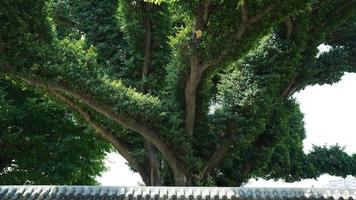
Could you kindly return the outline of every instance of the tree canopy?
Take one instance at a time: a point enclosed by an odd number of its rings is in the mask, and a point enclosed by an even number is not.
[[[15,1],[3,0],[0,10],[0,72],[12,78],[42,89],[77,113],[118,151],[141,176],[146,185],[240,185],[252,177],[261,177],[271,179],[281,178],[290,181],[317,177],[324,172],[338,175],[355,174],[355,155],[347,156],[340,147],[317,147],[309,154],[304,154],[302,141],[305,137],[302,113],[292,95],[309,85],[320,84],[331,84],[337,82],[345,72],[355,72],[356,44],[355,0],[196,0],[190,1],[168,0],[111,0],[105,1],[85,0],[51,0]],[[329,45],[330,51],[319,52],[317,47],[322,44]]]
[[[56,103],[52,99],[11,80],[5,78],[0,80],[0,144],[1,148],[0,155],[0,184],[4,185],[23,184],[67,184],[65,185],[97,184],[96,177],[105,169],[103,160],[106,152],[110,149],[108,144],[98,137],[90,127],[83,125],[81,121],[71,111]]]

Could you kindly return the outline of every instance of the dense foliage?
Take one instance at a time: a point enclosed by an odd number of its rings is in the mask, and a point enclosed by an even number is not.
[[[80,114],[84,120],[117,149],[135,171],[139,172],[146,185],[240,185],[252,177],[281,178],[290,181],[317,177],[324,172],[338,175],[355,174],[355,156],[349,156],[339,147],[317,147],[309,154],[304,154],[302,142],[305,136],[302,114],[292,95],[309,85],[336,83],[345,72],[356,72],[356,43],[355,0],[198,0],[190,1],[168,0],[111,0],[105,1],[85,0],[51,0],[17,1],[3,0],[0,10],[0,72],[10,77],[42,89]],[[320,53],[317,47],[322,44],[330,45],[330,50]]]
[[[57,104],[52,100],[47,97],[27,88],[20,84],[7,79],[0,79],[0,144],[1,148],[0,155],[0,184],[96,184],[95,178],[105,169],[103,160],[105,155],[105,151],[109,151],[109,145],[95,135],[92,129],[87,126],[81,125],[82,122],[68,110]]]

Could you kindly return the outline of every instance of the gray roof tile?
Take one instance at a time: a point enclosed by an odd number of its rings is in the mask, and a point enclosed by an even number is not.
[[[37,199],[54,200],[73,200],[80,199],[107,200],[111,199],[120,200],[248,200],[271,199],[347,199],[349,200],[356,199],[356,189],[342,189],[290,188],[253,188],[231,187],[119,187],[97,186],[0,186],[0,200],[20,199],[23,200]]]

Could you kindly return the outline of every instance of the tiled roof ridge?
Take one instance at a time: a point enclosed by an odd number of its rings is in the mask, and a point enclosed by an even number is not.
[[[351,199],[356,199],[356,189],[346,189],[310,188],[255,188],[233,187],[129,187],[107,186],[0,186],[0,200],[13,199],[46,199],[51,200],[64,199],[110,199],[133,200],[161,200],[165,199],[170,200],[213,200],[246,199],[250,200],[257,199]]]

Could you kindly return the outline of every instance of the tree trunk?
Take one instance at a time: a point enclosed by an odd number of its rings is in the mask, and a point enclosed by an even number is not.
[[[148,164],[146,167],[149,169],[149,185],[152,186],[158,186],[162,185],[161,180],[160,169],[160,165],[159,161],[156,156],[157,153],[154,147],[151,143],[146,140],[144,140],[144,145],[146,153],[146,157]],[[148,183],[145,184],[148,185]]]
[[[189,186],[190,184],[189,185],[186,175],[184,173],[177,171],[179,172],[174,172],[175,184],[175,186]]]

